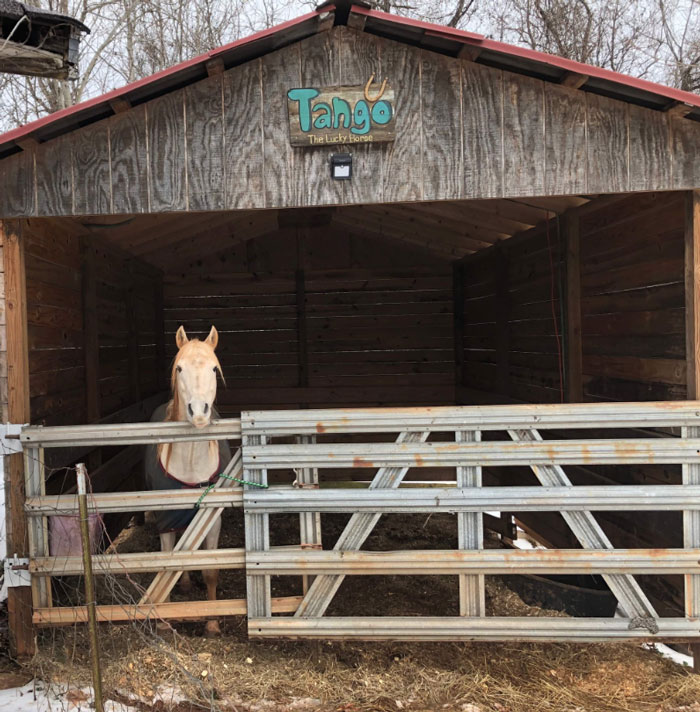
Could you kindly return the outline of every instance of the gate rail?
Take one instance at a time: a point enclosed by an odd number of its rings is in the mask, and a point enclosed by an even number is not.
[[[700,402],[672,402],[419,408],[355,409],[245,412],[242,417],[244,479],[265,485],[269,471],[301,468],[336,469],[379,468],[366,490],[263,490],[245,487],[249,635],[258,636],[426,640],[591,640],[700,639]],[[619,602],[624,618],[520,618],[485,616],[484,576],[499,573],[581,573],[601,573]],[[460,616],[439,617],[324,617],[345,575],[451,575],[460,576]],[[559,511],[582,546],[582,550],[483,551],[483,511]],[[447,512],[458,516],[457,550],[381,552],[359,550],[383,513]],[[591,511],[684,511],[684,549],[615,549]],[[353,516],[332,551],[272,551],[269,546],[269,515],[283,513],[351,512]],[[682,484],[574,486],[563,468],[569,465],[651,464],[681,464]],[[632,574],[671,574],[685,575],[685,618],[660,618]],[[269,582],[272,575],[297,575],[301,573],[316,576],[292,618],[273,615]],[[542,486],[482,487],[482,466],[524,466],[530,467]],[[438,489],[399,487],[409,469],[427,467],[453,469],[455,486]],[[483,434],[504,430],[508,439],[483,441]],[[634,430],[630,433],[587,436],[590,431]],[[558,432],[547,440],[540,431],[567,431],[565,438]],[[377,442],[377,436],[397,437],[393,442]],[[296,443],[278,442],[295,435]],[[680,427],[680,437],[669,431]]]
[[[268,471],[287,471],[296,484],[263,490],[247,485],[242,490],[223,478],[202,501],[196,516],[173,552],[95,555],[95,574],[158,571],[146,594],[132,606],[98,606],[98,620],[127,620],[135,618],[194,618],[248,613],[250,636],[441,640],[541,640],[700,639],[700,402],[637,403],[317,410],[245,412],[240,419],[219,420],[202,431],[180,422],[23,428],[20,437],[24,449],[35,624],[57,625],[86,620],[86,608],[52,606],[50,577],[82,572],[80,558],[48,556],[48,516],[78,513],[74,495],[46,496],[44,489],[43,448],[140,444],[208,439],[242,440],[242,447],[231,462],[229,473],[253,483],[267,484]],[[625,612],[623,618],[504,618],[486,615],[483,576],[502,573],[584,573],[602,574]],[[324,615],[345,575],[456,575],[459,580],[459,617],[328,617]],[[572,550],[482,550],[484,511],[560,511],[583,548]],[[457,516],[458,538],[456,550],[379,552],[360,550],[383,513],[444,512]],[[683,549],[614,549],[592,511],[683,511]],[[180,603],[164,602],[183,570],[207,567],[246,569],[247,599]],[[669,463],[682,465],[681,484],[573,486],[564,468],[571,465]],[[101,513],[194,507],[202,492],[166,490],[155,492],[100,493],[90,496],[90,509]],[[633,576],[642,574],[685,575],[685,617],[660,618]],[[225,507],[244,507],[246,548],[197,551],[202,540]],[[482,487],[482,466],[529,466],[542,486]],[[327,469],[377,468],[368,489],[318,488],[319,473]],[[269,515],[289,512],[300,515],[300,545],[270,547]],[[320,515],[323,511],[353,514],[333,550],[321,550]],[[449,467],[450,477],[441,488],[400,486],[410,468]],[[271,597],[270,576],[304,576],[304,596]],[[484,440],[499,431],[506,434],[506,440]],[[612,430],[632,431],[605,437],[600,432]]]
[[[24,450],[26,495],[25,510],[29,518],[29,542],[34,624],[39,626],[71,624],[88,620],[85,606],[53,606],[50,577],[83,574],[83,562],[80,556],[49,556],[48,517],[56,515],[78,515],[77,495],[45,495],[44,448],[72,448],[78,446],[98,446],[143,445],[165,442],[223,439],[240,442],[240,419],[221,419],[202,431],[184,423],[160,422],[47,427],[31,426],[21,428],[20,439]],[[223,479],[198,505],[199,512],[178,543],[179,549],[172,552],[151,552],[132,554],[109,554],[93,556],[93,572],[98,575],[158,572],[147,592],[133,605],[97,605],[97,621],[123,621],[139,619],[181,619],[229,615],[245,615],[246,599],[169,603],[167,597],[183,571],[212,566],[223,569],[245,569],[245,550],[241,548],[201,551],[197,548],[224,507],[243,507],[242,491]],[[160,490],[151,491],[96,493],[90,495],[88,508],[91,513],[111,513],[193,508],[201,497],[202,491]],[[280,612],[295,610],[301,598],[291,596],[272,600],[273,609]],[[241,476],[240,452],[231,462],[231,474]]]

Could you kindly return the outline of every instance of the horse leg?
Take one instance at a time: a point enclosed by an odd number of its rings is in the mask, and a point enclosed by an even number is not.
[[[167,532],[159,534],[162,552],[169,552],[173,550],[176,542],[176,536],[175,532]],[[156,628],[159,633],[167,633],[172,629],[170,625],[167,621],[158,619]],[[170,602],[170,595],[169,593],[163,602]]]
[[[207,591],[207,599],[211,601],[216,600],[216,591],[218,579],[218,569],[202,570],[202,572]],[[221,529],[221,518],[220,516],[212,527],[204,542],[204,548],[208,550],[213,550],[218,548],[219,537]],[[211,619],[206,622],[205,631],[205,637],[215,637],[222,634],[217,619]]]

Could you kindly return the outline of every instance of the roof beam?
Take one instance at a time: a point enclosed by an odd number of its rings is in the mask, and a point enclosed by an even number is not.
[[[205,66],[207,73],[209,77],[222,74],[224,72],[225,68],[223,60],[221,57],[215,57],[205,62]]]
[[[30,152],[34,150],[38,147],[40,143],[35,137],[31,136],[27,136],[17,139],[15,143],[24,151]]]
[[[560,80],[561,85],[575,89],[581,88],[589,79],[589,75],[579,73],[567,70]]]
[[[433,239],[407,234],[401,231],[395,231],[384,228],[375,229],[374,225],[360,225],[342,215],[336,214],[330,223],[339,227],[351,235],[372,240],[384,240],[395,243],[407,244],[430,253],[445,260],[452,261],[473,253],[474,250],[462,249],[447,245]]]
[[[458,53],[458,58],[467,60],[473,62],[481,55],[482,51],[481,47],[469,44],[464,44],[460,49]]]
[[[110,100],[109,103],[110,107],[115,114],[124,113],[131,110],[132,106],[131,102],[125,97],[118,97]]]
[[[680,118],[684,118],[691,112],[693,108],[691,105],[681,102],[672,102],[664,109],[665,113],[670,116]]]

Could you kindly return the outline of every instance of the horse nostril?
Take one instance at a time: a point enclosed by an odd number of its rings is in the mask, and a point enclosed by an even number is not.
[[[193,410],[190,402],[188,405],[188,410],[190,415],[193,416],[194,416]]]
[[[208,403],[205,403],[204,406],[203,410],[206,415],[207,411],[208,413],[209,407]]]

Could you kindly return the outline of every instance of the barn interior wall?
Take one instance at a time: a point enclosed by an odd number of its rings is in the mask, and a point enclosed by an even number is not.
[[[84,240],[73,222],[62,220],[29,220],[26,232],[26,263],[31,411],[32,423],[51,425],[74,424],[97,421],[155,392],[159,387],[160,370],[157,366],[157,335],[161,327],[159,309],[160,296],[156,270],[135,258],[123,255],[113,248]],[[97,383],[91,383],[88,370]]]
[[[232,415],[243,409],[356,406],[454,404],[452,269],[449,261],[398,242],[361,237],[334,227],[322,226],[284,227],[269,235],[234,245],[204,259],[196,259],[165,274],[165,319],[167,356],[175,354],[174,332],[182,323],[191,335],[205,335],[213,322],[220,331],[219,355],[227,382],[216,401],[222,413]]]
[[[464,316],[460,403],[553,402],[569,400],[568,320],[575,318],[574,309],[580,308],[582,401],[607,401],[678,400],[686,397],[686,359],[684,258],[685,197],[683,193],[660,193],[624,197],[577,211],[580,258],[574,263],[567,259],[570,221],[562,217],[487,251],[464,259],[456,271],[461,281]],[[596,515],[613,543],[620,547],[682,547],[680,514],[651,511],[641,518],[621,513],[600,513]],[[573,484],[639,483],[672,484],[681,482],[680,467],[671,465],[565,467]],[[560,515],[519,515],[519,519],[538,539],[556,547],[572,548],[579,545]],[[494,484],[537,484],[528,468],[487,468],[484,481]],[[666,605],[682,605],[681,582],[670,577],[649,594]],[[580,294],[571,302],[567,271],[578,268]],[[564,431],[554,436],[566,438]]]
[[[631,196],[620,203],[581,217],[581,294],[584,394],[586,400],[640,401],[645,400],[673,400],[686,398],[685,290],[684,283],[684,193],[658,194]]]
[[[155,268],[100,241],[89,238],[84,227],[68,219],[26,221],[23,229],[25,250],[30,403],[31,423],[53,425],[77,424],[115,419],[123,421],[148,419],[153,406],[151,397],[163,390],[162,293],[162,276]],[[116,488],[129,474],[140,458],[136,447],[124,450],[108,449],[91,453],[55,450],[47,453],[47,464],[53,468],[67,465],[79,456],[89,464],[96,490]],[[48,491],[57,491],[67,486],[60,472],[46,482]]]

